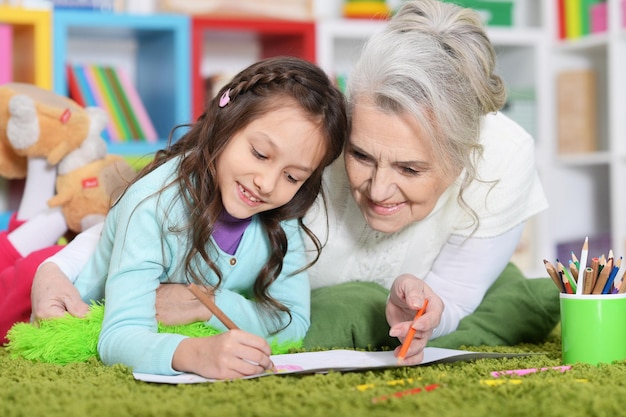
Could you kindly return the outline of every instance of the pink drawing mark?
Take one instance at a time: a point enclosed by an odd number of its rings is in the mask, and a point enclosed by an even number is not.
[[[298,365],[292,365],[287,364],[283,365],[280,365],[276,367],[276,372],[280,373],[283,372],[291,372],[300,371],[304,369],[304,368]]]
[[[491,375],[496,378],[505,375],[516,375],[521,376],[533,373],[546,371],[549,370],[557,370],[561,372],[565,372],[571,369],[571,366],[557,366],[553,367],[533,368],[515,370],[497,371],[491,372]]]

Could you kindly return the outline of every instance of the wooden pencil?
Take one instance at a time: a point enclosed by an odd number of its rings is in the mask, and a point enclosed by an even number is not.
[[[620,257],[619,264],[620,262],[619,269],[615,278],[614,284],[619,293],[624,285],[624,274],[626,267],[626,263],[622,262],[622,257]],[[626,291],[626,287],[624,290]]]
[[[235,330],[240,328],[213,302],[210,296],[205,293],[199,286],[191,282],[187,287],[212,313],[215,317],[219,319],[229,330]],[[278,372],[273,362],[270,362],[270,367],[266,369],[271,372]]]
[[[608,279],[613,265],[613,258],[609,258],[604,266],[601,271],[595,284],[593,289],[592,294],[601,294]]]
[[[618,294],[622,294],[626,293],[626,279],[622,279],[621,283],[618,290]],[[618,273],[619,275],[619,272]]]
[[[214,303],[210,296],[209,296],[197,285],[191,282],[187,287],[211,312],[214,316],[220,320],[229,330],[239,329],[239,327]]]
[[[591,265],[592,271],[591,278],[589,281],[585,280],[583,292],[585,294],[591,294],[598,278],[600,268],[599,267],[599,261],[600,261],[598,257],[593,257],[591,261]]]
[[[594,280],[593,272],[593,268],[591,267],[586,267],[584,273],[584,287],[582,293],[583,294],[590,294],[593,288]]]
[[[561,292],[565,292],[565,288],[561,279],[556,269],[552,263],[545,259],[543,261],[547,272],[550,277]]]

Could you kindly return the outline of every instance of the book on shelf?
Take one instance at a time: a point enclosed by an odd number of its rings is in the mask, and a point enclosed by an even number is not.
[[[596,81],[594,71],[590,69],[578,69],[559,72],[557,76],[557,94],[556,98],[557,104],[558,148],[559,154],[571,154],[597,151]]]
[[[180,13],[194,15],[229,17],[238,16],[248,16],[271,18],[301,20],[310,20],[314,17],[313,10],[313,0],[202,0],[161,0],[158,4],[161,11],[168,13]]]
[[[118,142],[142,140],[154,142],[158,139],[158,135],[145,107],[135,86],[126,72],[122,69],[109,66],[90,64],[75,64],[67,66],[68,90],[71,98],[84,107],[99,107],[105,110],[110,117],[102,137],[111,142]]]
[[[99,11],[108,11],[121,10],[120,8],[122,1],[118,0],[49,0],[55,9],[69,9]]]
[[[13,28],[9,25],[0,24],[0,84],[4,84],[12,81],[13,75],[13,61],[12,57],[13,53]]]
[[[556,0],[557,9],[556,13],[557,21],[557,38],[561,40],[565,39],[567,37],[566,32],[565,9],[565,0]]]
[[[593,20],[606,20],[606,7],[602,7],[603,0],[557,0],[557,19],[558,35],[559,39],[576,39],[594,32],[594,27],[597,30],[603,26]]]

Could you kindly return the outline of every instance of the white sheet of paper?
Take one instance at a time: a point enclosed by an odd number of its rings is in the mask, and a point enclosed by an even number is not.
[[[246,379],[272,375],[281,375],[311,373],[321,373],[331,371],[351,371],[397,367],[406,365],[398,365],[397,360],[392,351],[386,351],[366,352],[340,349],[334,350],[277,355],[273,355],[271,358],[278,371],[277,373],[265,373],[246,377]],[[530,354],[521,354],[486,352],[476,352],[450,349],[427,347],[424,351],[424,360],[418,366],[436,363],[478,359],[483,358],[497,358],[532,355]],[[173,376],[168,376],[139,373],[133,373],[135,379],[146,382],[176,384],[215,382],[216,380],[204,378],[194,374],[185,373]]]

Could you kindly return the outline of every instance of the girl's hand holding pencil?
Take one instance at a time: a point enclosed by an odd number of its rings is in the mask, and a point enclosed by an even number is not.
[[[184,339],[176,350],[172,362],[172,368],[182,372],[192,372],[201,376],[220,379],[230,379],[259,374],[269,371],[275,371],[275,367],[270,358],[272,350],[266,340],[261,337],[243,331],[216,305],[211,296],[206,293],[198,286],[190,283],[187,287],[212,314],[221,321],[229,331],[217,335],[205,337]]]

